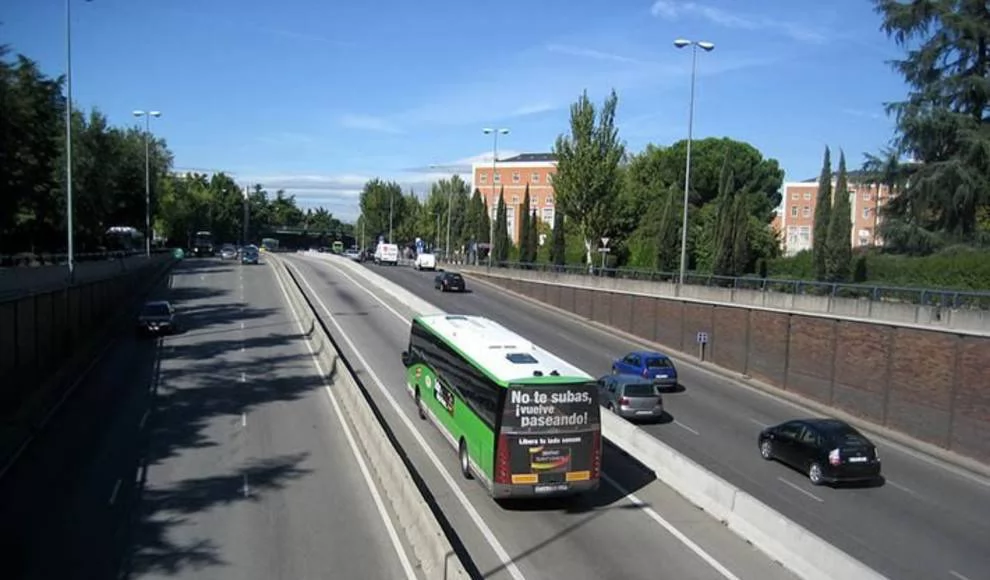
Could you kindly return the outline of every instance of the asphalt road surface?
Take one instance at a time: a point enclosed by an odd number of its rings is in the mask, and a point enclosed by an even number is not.
[[[173,272],[171,288],[158,293],[177,304],[186,331],[159,342],[121,335],[49,427],[0,482],[5,549],[4,578],[141,578],[278,579],[335,578],[360,580],[409,578],[400,557],[407,549],[388,532],[385,513],[377,507],[307,349],[269,266],[245,266],[208,259],[186,261]]]
[[[760,459],[755,438],[763,426],[809,414],[792,405],[696,367],[683,364],[678,368],[684,391],[665,395],[665,405],[674,419],[671,423],[644,426],[650,433],[893,580],[974,580],[987,577],[990,561],[990,481],[890,442],[877,440],[886,480],[883,486],[830,488],[812,486],[804,475],[777,463],[765,462]],[[446,311],[489,316],[597,376],[610,372],[612,360],[634,349],[653,347],[609,334],[566,315],[559,314],[492,286],[468,278],[469,294],[445,294],[433,289],[433,274],[402,267],[367,267]]]
[[[566,578],[573,580],[599,580],[603,578],[693,580],[781,580],[795,577],[689,503],[614,449],[605,447],[603,487],[594,495],[580,498],[529,502],[494,502],[478,482],[463,479],[458,472],[456,453],[432,424],[419,420],[405,386],[405,375],[399,354],[407,346],[411,311],[380,289],[346,275],[323,259],[291,255],[284,257],[299,275],[304,289],[316,305],[317,312],[337,338],[418,471],[422,475],[485,578],[523,580]]]

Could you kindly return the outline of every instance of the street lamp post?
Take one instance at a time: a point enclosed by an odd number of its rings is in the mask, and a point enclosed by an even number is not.
[[[74,280],[75,261],[74,255],[73,214],[73,197],[72,124],[72,74],[71,7],[73,0],[65,0],[65,26],[66,92],[65,131],[66,193],[66,225],[67,247],[67,262],[68,278],[70,282]]]
[[[390,191],[389,221],[389,236],[388,243],[391,244],[393,243],[393,220],[394,198],[394,192]]]
[[[495,198],[495,184],[498,149],[498,135],[509,135],[509,129],[505,128],[484,128],[482,133],[493,135],[493,155],[492,164],[493,168],[492,181],[492,196],[493,202],[491,207],[497,207],[497,201]],[[495,218],[497,215],[497,210],[494,216],[490,216],[490,232],[489,243],[488,268],[492,268],[494,248]]]
[[[249,186],[246,184],[242,190],[243,204],[243,211],[242,242],[241,247],[248,245],[250,215],[249,210]]]
[[[145,121],[145,158],[146,163],[145,172],[146,206],[145,218],[146,256],[150,258],[151,239],[152,235],[150,215],[151,211],[150,198],[150,120],[152,117],[157,118],[161,116],[161,112],[157,111],[134,110],[132,114],[136,117],[143,117]]]
[[[683,39],[678,39],[673,42],[675,47],[680,48],[691,47],[692,51],[691,79],[690,92],[688,133],[686,145],[686,162],[683,203],[680,267],[677,289],[679,294],[686,275],[687,255],[687,237],[691,163],[691,149],[692,145],[697,59],[697,48],[710,52],[716,47],[713,43],[705,41],[694,41]]]

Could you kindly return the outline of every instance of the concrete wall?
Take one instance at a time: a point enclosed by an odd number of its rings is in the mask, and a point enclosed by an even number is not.
[[[925,325],[937,329],[973,331],[990,334],[990,310],[957,310],[899,302],[784,293],[779,292],[691,285],[684,285],[679,297],[674,283],[538,271],[497,269],[490,273],[526,280],[619,292],[626,292],[660,297],[692,299],[709,302],[720,302],[743,306],[765,307],[802,312],[836,315],[863,319],[872,322],[909,323]],[[459,266],[464,273],[487,273],[484,267]]]
[[[872,422],[984,462],[990,462],[990,336],[924,328],[742,306],[722,305],[526,280],[515,278],[515,272],[482,273],[463,269],[467,273],[564,310],[691,355],[698,355],[697,333],[709,333],[705,359],[717,365],[842,410]]]
[[[14,298],[41,291],[48,291],[67,286],[68,271],[66,265],[48,265],[33,267],[13,267],[0,269],[0,300]],[[143,254],[119,259],[80,262],[75,265],[76,284],[83,284],[109,277],[117,276],[144,266],[149,261]],[[162,256],[154,253],[152,260],[161,260]]]
[[[118,275],[81,283],[52,291],[38,293],[0,301],[0,378],[0,405],[7,409],[11,409],[54,374],[73,353],[94,331],[99,329],[110,313],[138,292],[147,289],[146,281],[172,261],[171,255],[156,255],[149,260],[142,257],[140,263],[134,262]]]

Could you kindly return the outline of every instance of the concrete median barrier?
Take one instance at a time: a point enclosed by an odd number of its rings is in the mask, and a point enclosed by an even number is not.
[[[367,463],[375,472],[375,478],[388,501],[406,542],[411,548],[423,576],[428,579],[465,580],[470,576],[423,496],[412,480],[405,464],[362,394],[361,387],[341,359],[339,353],[290,274],[284,261],[273,256],[268,261],[288,293],[291,308],[307,330],[306,335],[318,357],[333,391],[357,433],[362,435],[356,440],[368,458],[373,458]]]

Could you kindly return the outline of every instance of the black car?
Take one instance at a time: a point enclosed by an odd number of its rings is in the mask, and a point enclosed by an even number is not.
[[[434,283],[435,289],[441,290],[443,292],[451,291],[464,292],[466,288],[464,279],[459,273],[449,272],[444,272],[435,276]]]
[[[156,336],[160,334],[173,334],[179,332],[179,326],[176,316],[174,307],[167,301],[152,301],[144,304],[138,318],[136,332],[142,336]]]
[[[788,421],[779,425],[765,428],[760,434],[758,441],[761,456],[767,460],[777,460],[806,473],[814,486],[830,483],[877,480],[881,473],[881,466],[876,447],[865,435],[846,423],[835,419],[814,418]]]

